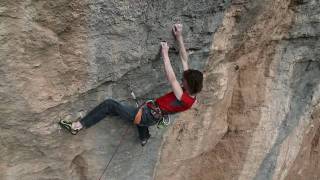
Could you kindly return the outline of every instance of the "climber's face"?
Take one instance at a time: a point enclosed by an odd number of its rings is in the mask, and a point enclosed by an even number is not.
[[[189,93],[189,87],[185,78],[182,78],[182,85]]]

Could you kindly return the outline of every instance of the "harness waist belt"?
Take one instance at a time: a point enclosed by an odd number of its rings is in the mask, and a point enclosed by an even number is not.
[[[142,106],[141,106],[138,111],[136,115],[134,120],[134,124],[138,125],[139,124],[140,124],[142,116]]]
[[[160,119],[169,114],[169,113],[166,112],[162,110],[161,109],[158,104],[154,101],[150,101],[148,102],[147,103],[147,108],[148,106],[151,110],[151,114],[155,117],[153,118]]]
[[[168,115],[168,113],[164,111],[161,110],[159,106],[155,101],[151,100],[144,102],[139,108],[139,109],[136,115],[134,120],[134,124],[140,124],[142,116],[143,111],[143,107],[146,105],[150,110],[152,115],[153,115],[154,118],[159,120],[163,118],[163,117]]]

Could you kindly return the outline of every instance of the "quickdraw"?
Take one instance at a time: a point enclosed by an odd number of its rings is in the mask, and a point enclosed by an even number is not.
[[[169,115],[165,115],[158,123],[157,128],[161,129],[166,127],[170,125],[171,121],[171,120]]]
[[[148,104],[146,103],[151,103],[151,113],[156,119],[160,119],[159,120],[157,124],[157,128],[161,129],[162,128],[167,127],[170,123],[171,122],[170,115],[167,113],[163,112],[160,108],[155,102],[156,101],[150,100],[149,100],[145,103]]]

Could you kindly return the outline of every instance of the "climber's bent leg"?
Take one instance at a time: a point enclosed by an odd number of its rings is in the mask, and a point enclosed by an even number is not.
[[[139,136],[140,141],[141,139],[141,145],[144,146],[147,142],[151,135],[150,135],[149,131],[148,126],[141,126],[137,125]]]
[[[108,115],[116,116],[120,116],[123,119],[125,119],[129,121],[133,121],[135,114],[137,110],[135,107],[124,105],[116,101],[111,99],[107,99],[97,106],[85,116],[85,117],[80,120],[81,125],[85,127],[86,128],[88,128],[97,123],[103,119]]]

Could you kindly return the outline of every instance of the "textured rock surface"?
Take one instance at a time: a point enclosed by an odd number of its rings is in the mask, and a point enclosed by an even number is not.
[[[184,114],[179,117],[176,124],[171,128],[165,141],[155,179],[254,179],[258,180],[277,179],[319,179],[319,120],[319,96],[320,72],[319,49],[320,17],[319,13],[320,5],[319,1],[260,1],[233,1],[224,16],[223,24],[215,35],[210,58],[206,67],[206,87],[200,98],[202,101],[197,109]]]
[[[8,180],[61,179],[97,179],[102,175],[102,179],[158,180],[165,179],[215,179],[255,179],[259,180],[272,179],[320,179],[319,169],[320,87],[319,35],[320,31],[320,2],[316,0],[245,0],[191,1],[97,0],[93,1],[67,0],[46,1],[40,0],[2,0],[0,4],[0,113],[0,179]],[[67,116],[75,118],[82,111],[86,112],[105,99],[112,98],[132,104],[127,85],[131,85],[140,100],[156,97],[169,90],[159,53],[159,42],[166,39],[171,46],[170,56],[176,72],[181,76],[182,69],[179,61],[177,48],[170,33],[171,25],[176,22],[183,22],[185,42],[190,56],[190,67],[205,70],[205,87],[199,97],[199,105],[194,109],[176,116],[175,124],[162,137],[163,131],[152,129],[151,142],[143,149],[139,144],[135,127],[113,116],[76,136],[72,136],[59,129],[56,123],[58,119]],[[105,173],[104,168],[110,159],[127,128],[129,128],[122,145]]]
[[[98,179],[115,150],[122,135],[129,126],[129,130],[119,151],[102,179],[152,179],[154,167],[158,158],[162,132],[152,128],[152,142],[143,148],[139,145],[135,127],[116,118],[108,118],[94,127],[82,132],[77,136],[72,136],[59,129],[56,124],[59,119],[66,116],[75,117],[82,111],[88,111],[107,97],[132,103],[127,86],[130,83],[139,99],[154,98],[169,90],[164,74],[162,63],[159,57],[159,42],[166,39],[172,47],[170,56],[176,71],[180,77],[182,70],[173,38],[170,32],[173,23],[180,22],[184,24],[184,32],[185,42],[191,57],[191,67],[202,69],[208,56],[213,34],[221,22],[227,1],[151,1],[133,0],[117,1],[113,0],[101,1],[60,0],[54,1],[30,0],[25,1],[11,0],[0,1],[0,97],[1,101],[0,108],[1,115],[0,134],[0,179],[10,180],[21,179]]]

